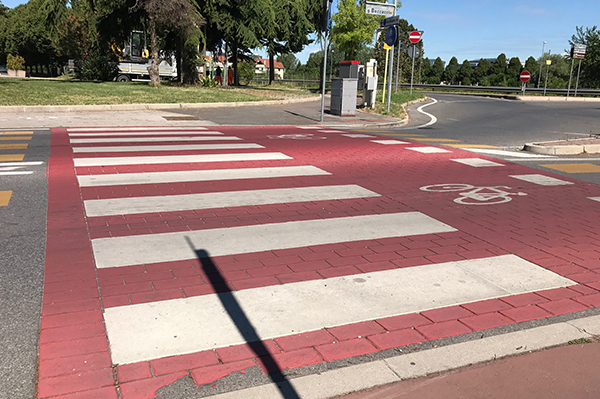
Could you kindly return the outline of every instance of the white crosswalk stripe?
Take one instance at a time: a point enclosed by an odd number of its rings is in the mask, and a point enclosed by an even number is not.
[[[121,137],[117,138],[97,138],[75,139],[70,139],[71,144],[86,144],[107,143],[152,142],[175,142],[198,141],[233,141],[242,140],[241,138],[233,136],[169,136],[164,137],[133,137],[125,138]]]
[[[82,191],[88,220],[117,215],[141,219],[141,214],[200,210],[219,210],[237,207],[303,206],[300,202],[332,201],[341,214],[324,215],[315,210],[315,215],[288,212],[284,222],[254,221],[230,227],[207,228],[177,227],[169,232],[106,236],[90,240],[97,269],[109,269],[198,259],[197,250],[205,251],[212,257],[240,255],[266,251],[306,249],[321,245],[435,234],[442,236],[459,230],[419,211],[373,211],[364,213],[344,213],[345,201],[384,201],[380,194],[347,181],[342,182],[329,172],[310,165],[286,166],[294,158],[281,152],[209,153],[222,145],[135,145],[140,142],[191,141],[200,139],[184,137],[187,133],[173,132],[173,137],[155,137],[158,132],[166,135],[169,129],[129,128],[131,138],[122,138],[128,132],[101,128],[94,130],[73,129],[72,134],[90,134],[97,138],[71,139],[73,144],[120,144],[97,147],[72,147],[90,152],[140,152],[139,156],[74,157],[75,167],[143,165],[163,165],[161,171],[113,173],[84,170],[77,178]],[[502,255],[485,258],[409,267],[276,285],[277,280],[259,288],[240,289],[229,294],[236,300],[261,339],[274,338],[336,326],[547,289],[570,286],[576,283],[514,255]],[[244,339],[218,293],[105,308],[104,315],[113,363],[124,364],[202,351],[245,343]],[[222,166],[200,170],[168,170],[170,164],[184,163],[188,164],[220,162]],[[157,148],[184,148],[205,153],[186,155],[150,155]],[[492,162],[477,158],[452,160],[472,166],[497,166]],[[143,192],[163,183],[174,185],[159,188],[172,194],[157,196]],[[452,152],[436,147],[408,147],[421,153]],[[542,184],[544,179],[515,174],[514,178]],[[224,162],[253,161],[252,167]],[[254,182],[239,182],[245,179],[256,179],[261,187],[254,187]],[[240,184],[234,189],[225,189],[230,183]],[[218,140],[213,136],[204,136],[203,140]],[[233,140],[232,136],[222,135],[222,140]],[[259,144],[247,143],[255,148],[265,148]],[[123,186],[111,193],[111,186]],[[206,184],[200,190],[197,183]]]
[[[73,147],[73,152],[77,153],[126,152],[141,152],[146,151],[150,152],[159,151],[180,151],[203,150],[243,149],[255,149],[264,148],[263,146],[252,143],[242,143],[238,144],[200,144],[196,145],[192,144],[178,145],[166,145],[144,146],[118,146],[96,147]]]

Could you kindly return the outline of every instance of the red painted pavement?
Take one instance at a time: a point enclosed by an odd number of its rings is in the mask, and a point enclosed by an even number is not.
[[[40,347],[39,397],[84,398],[117,398],[117,386],[123,399],[153,397],[156,390],[189,373],[198,384],[206,384],[256,365],[264,369],[260,358],[245,345],[113,367],[111,363],[102,315],[102,308],[214,293],[226,287],[214,288],[196,260],[137,265],[96,270],[89,239],[105,237],[207,229],[313,219],[412,211],[418,211],[456,228],[458,232],[343,243],[212,258],[227,281],[227,289],[236,290],[435,263],[478,258],[511,253],[580,283],[572,287],[537,292],[331,328],[263,342],[281,369],[340,359],[416,343],[600,306],[600,237],[596,229],[600,222],[600,205],[586,198],[600,195],[599,186],[573,180],[574,185],[546,187],[510,178],[514,174],[541,173],[527,167],[496,160],[504,167],[476,168],[450,161],[455,158],[491,158],[453,148],[451,153],[423,154],[406,149],[407,145],[379,145],[366,138],[349,138],[337,134],[278,127],[234,128],[221,127],[217,130],[266,147],[235,152],[283,152],[294,160],[73,168],[73,155],[65,129],[53,129],[51,155],[48,164],[49,195],[46,273]],[[383,195],[379,198],[310,202],[91,218],[84,216],[82,199],[209,192],[354,183]],[[289,165],[314,165],[334,175],[213,182],[79,188],[75,175],[246,167],[284,166]],[[527,192],[504,204],[479,206],[456,204],[457,192],[423,192],[419,187],[442,183],[461,183],[476,186],[509,186],[511,192]],[[328,137],[321,140],[294,140],[268,137],[292,133]]]

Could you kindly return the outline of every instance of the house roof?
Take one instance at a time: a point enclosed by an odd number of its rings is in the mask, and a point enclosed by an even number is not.
[[[267,68],[270,67],[270,62],[268,58],[262,59],[264,58],[260,58],[256,59],[257,64],[258,63],[261,63],[265,65]],[[274,64],[275,68],[279,68],[284,69],[284,65],[280,62],[276,60],[274,60]]]

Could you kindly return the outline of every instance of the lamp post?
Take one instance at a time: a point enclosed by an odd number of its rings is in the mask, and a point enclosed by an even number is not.
[[[330,57],[331,55],[330,73],[330,84],[332,80],[333,63],[333,57],[334,51],[332,47],[330,51],[331,52]]]
[[[537,88],[541,87],[540,86],[542,69],[542,65],[545,52],[544,54],[544,52],[545,44],[548,42],[544,41],[543,43],[541,60],[540,61],[540,66],[538,75],[538,79]]]

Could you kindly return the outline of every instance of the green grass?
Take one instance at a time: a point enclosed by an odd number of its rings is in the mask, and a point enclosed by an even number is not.
[[[593,341],[589,339],[584,338],[580,338],[578,339],[572,340],[567,343],[570,345],[575,345],[592,343]]]
[[[171,83],[162,84],[160,88],[152,88],[145,82],[131,82],[127,83],[113,82],[83,82],[63,80],[35,79],[19,79],[1,78],[0,83],[0,106],[21,105],[100,105],[148,103],[200,103],[223,102],[258,101],[288,98],[283,91],[278,92],[259,89],[250,90],[242,89],[207,88],[199,86],[182,86]]]
[[[383,91],[378,88],[376,104],[374,109],[368,108],[361,108],[362,111],[374,113],[400,118],[404,118],[406,114],[402,106],[404,104],[424,98],[425,96],[421,93],[414,91],[411,95],[409,90],[403,89],[399,90],[397,93],[392,89],[390,108],[390,113],[387,112],[387,92],[385,102],[382,102]]]

